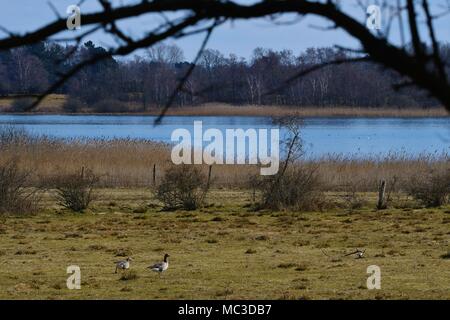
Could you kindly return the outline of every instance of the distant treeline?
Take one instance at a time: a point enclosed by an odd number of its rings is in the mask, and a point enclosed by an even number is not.
[[[192,75],[177,95],[174,104],[180,106],[217,102],[238,105],[341,106],[376,107],[428,107],[438,105],[435,101],[394,73],[369,62],[346,63],[324,67],[283,86],[287,79],[316,65],[339,59],[353,58],[355,54],[333,48],[310,48],[297,55],[289,50],[276,51],[270,49],[256,48],[249,60],[232,54],[226,56],[216,50],[205,50]],[[97,112],[143,111],[164,105],[175,89],[179,80],[190,66],[179,47],[169,44],[161,44],[149,49],[146,55],[136,56],[132,59],[118,60],[112,57],[87,67],[70,79],[58,92],[69,95],[65,108],[69,111],[91,110]],[[63,73],[67,71],[78,62],[103,52],[106,50],[90,41],[76,49],[55,43],[40,43],[0,53],[0,96],[40,94]],[[442,46],[443,59],[450,65],[450,44]],[[392,84],[401,84],[394,90]]]

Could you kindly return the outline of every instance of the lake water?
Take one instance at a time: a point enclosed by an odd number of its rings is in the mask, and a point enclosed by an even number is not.
[[[328,154],[342,154],[360,157],[385,155],[394,152],[399,152],[412,156],[417,156],[424,153],[450,153],[450,118],[309,118],[304,121],[303,136],[309,157],[317,157]],[[259,129],[272,128],[271,119],[267,117],[226,117],[168,116],[164,118],[162,124],[155,127],[153,123],[155,116],[118,116],[78,115],[0,115],[0,125],[11,125],[23,128],[33,135],[45,135],[63,138],[75,138],[79,137],[98,138],[143,138],[157,141],[170,142],[172,131],[178,128],[185,128],[192,131],[194,121],[202,121],[204,129],[211,128],[216,128],[221,130],[241,128],[245,130],[251,128]]]

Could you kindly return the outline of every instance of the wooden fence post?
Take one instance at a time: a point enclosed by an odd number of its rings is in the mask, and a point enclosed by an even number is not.
[[[378,194],[378,199],[377,208],[378,210],[385,209],[386,207],[385,199],[385,195],[386,181],[384,180],[382,180],[379,187]]]
[[[212,173],[212,165],[209,165],[208,173],[207,184],[206,189],[208,190],[210,186],[211,177]]]
[[[153,165],[152,181],[153,186],[156,186],[156,164]]]
[[[208,178],[207,187],[209,190],[209,185],[211,182],[211,177],[212,165],[213,164],[209,165],[208,172]]]

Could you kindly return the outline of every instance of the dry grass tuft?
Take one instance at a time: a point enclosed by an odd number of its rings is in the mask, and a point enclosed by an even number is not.
[[[118,278],[122,281],[124,281],[135,280],[139,278],[137,272],[133,270],[127,270],[122,273],[120,278]]]

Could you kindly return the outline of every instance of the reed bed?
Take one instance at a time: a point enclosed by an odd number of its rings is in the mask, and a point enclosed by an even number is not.
[[[226,104],[211,103],[206,105],[179,108],[173,107],[168,110],[168,115],[201,116],[297,116],[302,118],[315,117],[392,117],[396,118],[407,117],[448,117],[448,112],[443,108],[434,107],[432,108],[373,108],[363,107],[329,106],[325,107],[315,106],[306,107],[294,106],[278,106],[274,105],[270,106],[266,105],[257,106],[253,105],[246,105],[238,106]],[[153,109],[145,112],[151,114],[159,114],[160,109]]]
[[[42,136],[38,137],[30,136],[23,130],[12,129],[8,130],[2,129],[0,133],[0,163],[13,159],[17,161],[20,168],[32,173],[31,181],[35,184],[57,175],[77,172],[83,167],[91,170],[100,177],[100,187],[151,187],[153,183],[153,167],[156,167],[156,183],[162,180],[163,173],[173,165],[170,159],[170,145],[147,140],[125,139],[59,139]],[[326,156],[319,159],[300,161],[296,164],[313,168],[319,176],[326,190],[339,191],[351,189],[359,192],[376,191],[380,180],[385,180],[399,188],[414,174],[436,170],[446,170],[450,168],[449,156],[445,154],[424,154],[414,158],[402,153],[393,153],[383,157],[372,157],[365,159],[335,154]],[[255,165],[214,165],[212,169],[212,182],[214,188],[248,188],[250,177],[259,174],[259,167]],[[208,168],[205,164],[202,169],[206,172]]]
[[[278,116],[295,116],[307,118],[310,117],[390,117],[399,118],[403,117],[407,118],[412,117],[446,117],[450,114],[442,107],[429,107],[425,108],[411,107],[398,108],[388,107],[373,108],[369,107],[333,106],[291,106],[269,105],[233,105],[222,103],[208,103],[197,106],[185,106],[181,107],[173,106],[168,110],[167,115],[188,116],[265,116],[269,117]],[[66,95],[60,94],[51,94],[33,111],[37,113],[63,114],[68,112],[63,107],[67,99]],[[159,115],[161,111],[160,107],[154,106],[145,111],[142,111],[142,105],[134,102],[118,102],[123,103],[129,110],[129,112],[122,112],[119,114],[136,114]],[[0,112],[8,112],[14,101],[14,99],[7,97],[0,97]],[[94,114],[90,108],[77,112],[81,114]]]
[[[411,177],[417,175],[425,175],[433,171],[442,172],[450,169],[449,155],[444,153],[422,154],[416,157],[412,157],[403,153],[391,153],[385,156],[375,156],[365,159],[354,158],[341,155],[330,155],[313,162],[307,162],[305,165],[316,166],[323,183],[329,190],[336,191],[344,191],[353,190],[359,192],[377,191],[379,184],[381,180],[386,180],[390,188],[395,188],[394,192],[404,188],[408,184]]]

